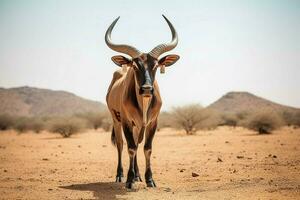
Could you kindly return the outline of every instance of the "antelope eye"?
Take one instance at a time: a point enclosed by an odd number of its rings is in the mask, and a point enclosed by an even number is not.
[[[132,63],[133,69],[138,70],[139,69],[135,62]]]

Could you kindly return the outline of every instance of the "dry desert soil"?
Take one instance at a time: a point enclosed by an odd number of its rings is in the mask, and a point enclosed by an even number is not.
[[[183,132],[167,129],[157,132],[153,146],[152,167],[157,188],[146,188],[144,182],[135,182],[135,189],[129,191],[124,187],[124,183],[115,183],[117,152],[110,142],[110,133],[101,131],[88,131],[84,133],[75,135],[66,139],[54,134],[45,132],[38,134],[32,133],[18,134],[13,131],[0,132],[0,199],[144,199],[265,199],[300,199],[300,130],[286,127],[269,135],[259,135],[254,132],[240,128],[221,127],[212,131],[200,131],[194,136],[185,136]],[[142,148],[139,148],[138,159],[141,173],[143,174],[145,163]],[[123,156],[125,173],[128,167],[128,156],[125,145]]]

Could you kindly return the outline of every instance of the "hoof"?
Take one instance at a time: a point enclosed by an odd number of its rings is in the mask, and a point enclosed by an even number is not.
[[[147,187],[156,187],[156,185],[154,181],[155,180],[151,180],[147,182]]]
[[[133,183],[131,182],[126,182],[126,188],[129,189],[133,189]]]
[[[138,182],[142,182],[142,180],[140,176],[136,176],[134,180]]]
[[[117,176],[116,179],[115,183],[116,182],[122,182],[122,177],[121,176]]]

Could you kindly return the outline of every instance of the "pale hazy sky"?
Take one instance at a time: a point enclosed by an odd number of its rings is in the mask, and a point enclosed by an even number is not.
[[[112,34],[113,41],[131,44],[145,52],[149,51],[157,44],[171,40],[171,34],[168,27],[160,14],[166,14],[177,30],[179,37],[178,47],[169,53],[177,53],[182,57],[176,64],[167,69],[165,74],[157,74],[165,109],[185,103],[200,103],[204,105],[208,105],[229,91],[247,91],[279,103],[300,107],[300,1],[284,0],[280,1],[274,0],[199,1],[175,1],[144,1],[138,0],[80,1],[70,0],[28,1],[0,0],[0,87],[15,87],[24,85],[70,91],[80,96],[104,102],[107,88],[111,80],[112,74],[118,67],[111,62],[110,57],[118,54],[109,49],[104,42],[104,35],[107,28],[117,16],[121,16]]]

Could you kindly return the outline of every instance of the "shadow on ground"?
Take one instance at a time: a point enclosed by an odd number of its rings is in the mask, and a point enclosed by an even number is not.
[[[121,195],[125,195],[127,191],[126,190],[123,184],[112,182],[98,182],[94,183],[78,184],[74,184],[67,186],[59,186],[59,188],[67,189],[71,190],[84,191],[89,191],[93,192],[95,199],[104,200],[109,199],[118,199],[118,196]]]

